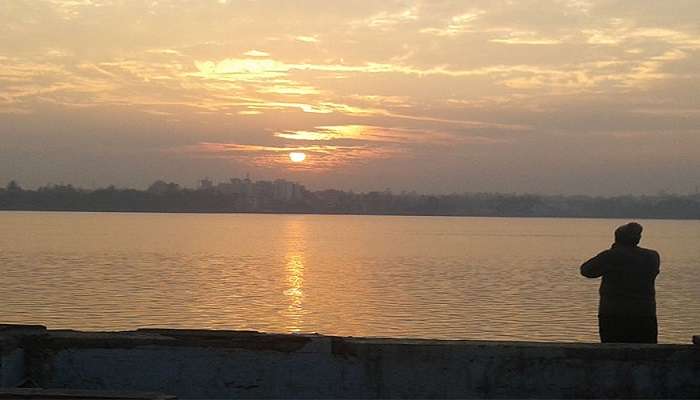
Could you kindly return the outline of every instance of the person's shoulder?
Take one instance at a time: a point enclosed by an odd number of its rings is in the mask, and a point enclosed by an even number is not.
[[[598,257],[607,257],[615,253],[614,249],[606,249],[601,251],[595,256]]]
[[[655,250],[646,248],[639,247],[638,249],[643,253],[648,256],[656,258],[660,258],[660,257],[659,253]]]
[[[658,255],[659,253],[655,250],[647,248],[639,247],[638,248],[639,250],[648,254]]]

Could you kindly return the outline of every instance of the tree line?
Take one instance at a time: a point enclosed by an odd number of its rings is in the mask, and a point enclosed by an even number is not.
[[[85,189],[67,185],[49,185],[33,190],[24,189],[14,180],[4,187],[0,187],[0,210],[127,212],[221,212],[225,213],[246,212],[276,213],[361,214],[455,216],[524,217],[633,218],[700,219],[700,194],[686,195],[663,194],[648,196],[637,196],[629,195],[608,197],[489,193],[469,193],[438,195],[407,193],[396,194],[389,191],[356,193],[351,191],[331,190],[311,191],[304,189],[301,196],[290,199],[281,199],[266,192],[234,193],[223,193],[214,189],[188,189],[174,183],[160,184],[145,190],[119,188],[112,186],[96,189]]]

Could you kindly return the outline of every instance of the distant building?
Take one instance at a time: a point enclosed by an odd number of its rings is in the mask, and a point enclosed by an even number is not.
[[[303,198],[304,187],[296,183],[288,181],[282,179],[278,179],[273,182],[273,198],[276,200],[286,201],[295,200],[299,200]]]
[[[180,186],[175,183],[167,183],[161,180],[157,180],[157,181],[150,185],[147,191],[151,193],[158,194],[162,194],[176,192],[180,190]]]
[[[235,194],[236,193],[243,193],[244,189],[243,188],[244,184],[242,180],[238,178],[230,178],[230,183],[234,189]]]
[[[242,187],[243,191],[242,193],[248,196],[252,196],[254,194],[253,189],[253,184],[251,180],[247,174],[246,178],[242,180]]]
[[[209,178],[205,178],[201,180],[200,179],[200,184],[199,189],[202,190],[209,190],[214,188],[213,183]]]
[[[303,196],[305,188],[303,185],[297,184],[295,182],[294,186],[292,198],[295,200],[299,200],[303,199]]]
[[[273,182],[267,181],[256,181],[253,186],[254,186],[254,192],[257,197],[264,198],[273,198],[274,194],[274,186]]]
[[[291,186],[290,188],[291,183],[281,179],[278,179],[273,182],[273,198],[276,200],[280,200],[285,201],[291,199]]]
[[[21,192],[22,190],[21,186],[14,180],[11,180],[7,185],[5,189],[9,192]]]
[[[273,181],[268,181],[262,180],[253,182],[247,175],[245,179],[232,178],[227,182],[222,182],[215,185],[212,181],[207,178],[200,180],[199,190],[212,190],[219,193],[227,195],[242,195],[250,199],[262,200],[267,199],[279,201],[289,201],[300,200],[304,198],[305,187],[297,183],[281,179]],[[165,190],[166,183],[160,181],[153,184],[149,191],[154,191],[161,192]]]
[[[243,181],[239,179],[235,178],[228,181],[230,182],[225,182],[219,183],[216,187],[216,191],[226,195],[243,194],[245,191]]]

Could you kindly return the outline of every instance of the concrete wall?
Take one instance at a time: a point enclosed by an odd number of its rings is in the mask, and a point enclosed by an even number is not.
[[[29,335],[46,333],[46,327],[35,325],[14,325],[0,324],[0,388],[7,387],[14,387],[23,383],[26,377],[25,354],[24,350],[21,346],[21,338]]]
[[[48,331],[41,334],[13,335],[24,351],[27,377],[44,388],[58,388],[154,391],[174,394],[182,398],[312,398],[345,397],[380,398],[457,398],[472,397],[511,398],[515,397],[550,398],[632,397],[637,398],[700,398],[700,345],[620,345],[414,340],[351,338],[310,335],[277,335],[252,332],[169,330],[140,330],[120,333],[88,333],[69,331]]]
[[[0,387],[13,387],[20,384],[24,378],[25,371],[24,358],[24,352],[20,347],[19,349],[14,341],[5,339],[5,340],[0,339]]]

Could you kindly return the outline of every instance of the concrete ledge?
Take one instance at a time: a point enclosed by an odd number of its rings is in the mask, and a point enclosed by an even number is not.
[[[19,340],[13,337],[9,337],[0,335],[0,387],[12,387],[18,385],[24,380],[25,374],[25,360],[24,351],[20,346]]]
[[[8,333],[15,334],[38,334],[45,333],[47,329],[44,325],[11,324],[0,324],[0,334],[4,334]]]
[[[380,338],[353,338],[313,335],[267,334],[257,332],[155,329],[141,329],[128,332],[80,332],[67,330],[45,331],[41,334],[11,334],[12,338],[24,352],[27,376],[41,387],[92,390],[122,390],[169,393],[183,398],[529,398],[700,398],[700,347],[692,345],[604,344],[415,340]]]
[[[169,400],[176,399],[176,397],[157,393],[129,392],[103,391],[79,390],[43,389],[19,388],[21,389],[0,389],[0,399],[29,399],[42,400],[76,399],[113,400]]]

